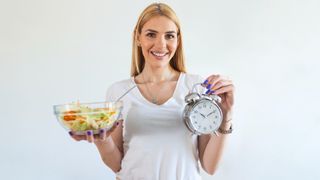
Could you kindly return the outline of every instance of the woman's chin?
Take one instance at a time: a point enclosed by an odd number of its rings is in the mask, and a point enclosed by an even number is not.
[[[157,69],[165,68],[169,66],[169,61],[162,61],[160,62],[152,63],[152,68]]]

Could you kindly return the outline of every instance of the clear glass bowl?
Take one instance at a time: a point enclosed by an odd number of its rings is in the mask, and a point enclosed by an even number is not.
[[[94,134],[98,134],[100,129],[104,129],[107,131],[111,128],[116,121],[119,120],[123,106],[123,104],[120,100],[116,102],[106,102],[84,103],[74,103],[58,105],[53,105],[54,113],[57,118],[59,122],[65,129],[74,133],[78,135],[84,135],[88,130],[92,130]]]

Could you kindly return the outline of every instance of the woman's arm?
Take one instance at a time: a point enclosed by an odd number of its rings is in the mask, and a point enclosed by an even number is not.
[[[116,127],[112,133],[104,139],[95,141],[94,142],[97,148],[104,163],[115,172],[116,172],[120,171],[121,167],[121,162],[123,158],[123,146],[122,127],[122,121],[120,121],[120,122]]]
[[[118,172],[121,168],[121,163],[123,156],[123,147],[122,126],[122,120],[121,120],[111,128],[108,132],[102,131],[101,131],[99,135],[93,135],[92,131],[87,131],[87,135],[76,135],[72,132],[70,132],[70,136],[77,141],[85,140],[89,142],[90,143],[94,142],[97,148],[104,163],[115,172]]]
[[[222,156],[223,151],[225,142],[228,135],[226,134],[219,134],[219,136],[211,135],[202,135],[198,137],[198,145],[199,157],[202,167],[208,174],[213,175],[218,167],[219,162]],[[221,128],[227,130],[231,127],[231,122],[227,123],[222,125]]]
[[[220,128],[224,130],[229,130],[231,126],[232,113],[232,109],[234,102],[234,87],[233,82],[229,79],[223,76],[219,75],[210,75],[202,85],[209,90],[205,93],[211,94],[213,93],[220,96],[222,102],[219,104],[223,114],[223,120]],[[227,136],[228,135],[222,134],[220,136],[204,135],[199,136],[198,140],[198,144],[199,158],[202,166],[204,170],[208,173],[212,175],[216,170],[218,166],[219,161],[221,158]]]

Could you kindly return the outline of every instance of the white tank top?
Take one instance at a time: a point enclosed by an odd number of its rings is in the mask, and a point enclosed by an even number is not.
[[[157,105],[150,102],[142,95],[137,87],[128,92],[122,99],[124,106],[122,115],[124,120],[123,138],[124,142],[124,157],[121,164],[121,169],[115,176],[121,180],[201,180],[199,166],[197,144],[197,136],[192,134],[187,128],[182,118],[183,109],[185,105],[184,98],[187,93],[191,90],[193,84],[201,82],[203,80],[200,76],[182,73],[180,73],[173,96],[162,105]],[[136,85],[133,78],[114,83],[108,88],[106,101],[114,101]]]

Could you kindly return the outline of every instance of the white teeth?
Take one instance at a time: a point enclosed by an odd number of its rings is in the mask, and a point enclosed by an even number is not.
[[[163,53],[153,52],[152,50],[152,54],[156,56],[161,57],[165,56],[167,53]]]

